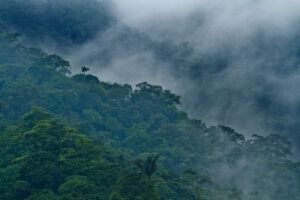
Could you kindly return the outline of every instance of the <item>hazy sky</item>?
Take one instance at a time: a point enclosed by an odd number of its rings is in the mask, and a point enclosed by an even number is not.
[[[191,21],[191,17],[197,15],[196,19],[199,20],[199,15],[204,18],[203,22],[205,26],[205,32],[208,34],[220,35],[221,31],[226,33],[237,34],[234,32],[239,31],[239,34],[248,34],[259,29],[263,29],[273,31],[272,28],[277,29],[276,31],[286,32],[285,28],[289,27],[299,15],[300,7],[300,1],[294,0],[214,0],[142,0],[114,0],[115,4],[116,12],[121,21],[132,26],[137,27],[148,32],[152,30],[158,30],[174,32],[183,32],[182,28],[187,27]],[[193,28],[197,29],[200,27],[195,27]]]
[[[221,123],[232,126],[243,132],[247,131],[251,134],[256,132],[263,133],[273,132],[268,127],[264,127],[268,120],[283,120],[281,119],[271,119],[262,112],[255,110],[255,99],[257,94],[268,93],[278,105],[282,104],[290,111],[290,115],[282,116],[284,120],[290,122],[295,121],[294,111],[300,99],[296,91],[300,84],[300,80],[297,69],[291,73],[287,73],[284,77],[273,72],[276,65],[284,60],[284,65],[280,66],[282,71],[286,71],[290,68],[297,67],[293,57],[287,57],[282,49],[291,50],[285,43],[299,33],[300,17],[300,1],[296,0],[180,0],[114,0],[114,11],[122,23],[135,27],[157,39],[170,39],[177,42],[189,41],[192,46],[203,54],[219,54],[222,48],[231,56],[228,68],[222,73],[216,75],[209,87],[204,91],[206,96],[193,95],[200,86],[195,84],[195,80],[182,79],[186,85],[180,87],[178,80],[172,81],[172,77],[164,80],[163,75],[156,75],[150,66],[146,67],[152,72],[137,75],[142,78],[171,88],[183,96],[187,97],[186,108],[191,114],[213,124]],[[252,48],[256,49],[257,35],[261,36],[264,45],[271,46],[277,42],[279,43],[273,46],[279,49],[269,51],[262,48],[261,55],[254,57],[250,55],[241,55],[240,52],[249,49],[249,54],[253,53]],[[114,69],[122,74],[119,65],[114,65]],[[130,66],[135,69],[132,62]]]

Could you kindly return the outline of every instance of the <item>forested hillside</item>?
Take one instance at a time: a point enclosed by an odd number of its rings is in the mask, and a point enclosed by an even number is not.
[[[292,28],[278,29],[271,24],[267,26],[252,30],[253,24],[246,25],[247,21],[240,25],[244,30],[229,33],[225,31],[208,33],[207,26],[215,26],[205,19],[206,13],[198,12],[194,13],[185,21],[186,25],[176,24],[173,29],[180,31],[187,32],[187,36],[176,40],[171,33],[164,34],[164,39],[153,39],[148,34],[120,22],[112,1],[100,0],[46,0],[42,1],[32,0],[1,0],[0,5],[0,21],[6,25],[10,30],[21,34],[23,42],[30,45],[42,47],[45,51],[54,52],[62,56],[72,63],[73,71],[78,72],[82,65],[92,66],[92,71],[106,81],[115,81],[136,83],[145,81],[158,83],[175,90],[182,96],[183,108],[192,115],[205,120],[211,124],[219,123],[233,126],[249,136],[254,133],[267,134],[276,132],[291,138],[294,144],[293,151],[299,153],[299,98],[297,94],[299,63],[299,18],[294,19]],[[201,34],[192,40],[188,36],[198,30]],[[250,36],[243,40],[243,32],[250,29]],[[205,40],[214,37],[225,41],[220,44],[215,39]],[[213,46],[214,52],[201,46]],[[219,15],[225,14],[221,8]],[[264,1],[255,3],[259,6]]]
[[[259,31],[251,37],[249,43],[243,43],[238,48],[233,44],[225,45],[212,54],[195,49],[195,45],[188,42],[154,39],[142,32],[119,22],[110,1],[83,0],[0,0],[0,41],[0,155],[0,199],[8,200],[29,199],[51,199],[156,200],[184,199],[189,200],[296,200],[300,199],[300,165],[292,151],[299,149],[299,102],[296,95],[288,99],[281,97],[296,89],[299,60],[299,30],[285,38],[281,34],[266,35]],[[226,126],[209,126],[199,119],[192,119],[178,107],[189,108],[189,112],[201,118],[224,122],[232,122],[240,128],[244,127],[246,134],[241,134]],[[183,88],[182,97],[157,85],[145,81],[157,78],[160,72],[170,88]],[[123,80],[143,80],[136,85],[113,83],[106,74],[116,73]],[[86,64],[95,74],[87,72],[73,74]],[[127,71],[134,70],[135,77],[125,77]],[[193,23],[197,29],[202,25],[201,20]],[[51,55],[40,48],[57,53]],[[250,135],[257,132],[264,134]]]
[[[0,165],[1,199],[142,199],[212,199],[246,199],[257,200],[270,199],[274,200],[291,199],[300,199],[300,163],[289,161],[288,157],[291,153],[291,145],[288,138],[275,134],[264,137],[257,135],[247,139],[241,134],[226,126],[208,127],[202,121],[188,118],[187,114],[176,107],[180,104],[180,97],[170,91],[158,86],[143,82],[134,87],[127,84],[107,83],[88,73],[70,75],[70,63],[57,55],[50,55],[37,48],[23,46],[18,40],[19,35],[10,33],[1,24],[0,45],[0,75],[1,127]],[[151,162],[159,167],[157,171],[146,170]],[[157,162],[154,155],[159,155]]]
[[[63,0],[28,1],[4,0],[0,2],[0,19],[10,30],[21,33],[23,42],[32,45],[41,47],[45,50],[59,54],[72,63],[73,71],[78,72],[82,65],[90,66],[95,75],[106,81],[115,81],[125,83],[134,83],[146,81],[158,83],[175,90],[182,96],[183,107],[191,115],[203,119],[210,124],[220,124],[232,125],[238,130],[250,136],[254,133],[262,134],[277,133],[287,136],[294,142],[293,150],[298,156],[299,148],[299,100],[297,94],[299,63],[299,40],[298,17],[292,22],[296,24],[292,29],[280,30],[274,30],[274,34],[270,34],[271,30],[255,29],[246,42],[231,41],[231,36],[221,47],[216,44],[217,52],[209,53],[203,50],[196,49],[199,41],[191,41],[186,38],[182,38],[178,41],[168,40],[155,40],[145,33],[121,23],[114,10],[113,1],[99,0],[75,1]],[[188,19],[195,29],[202,30],[205,22],[203,13],[197,12]],[[229,33],[220,33],[222,37],[227,38]],[[201,35],[200,41],[210,35]],[[238,38],[243,36],[238,33],[234,33]],[[172,38],[171,34],[163,38]],[[179,31],[183,28],[178,26]]]

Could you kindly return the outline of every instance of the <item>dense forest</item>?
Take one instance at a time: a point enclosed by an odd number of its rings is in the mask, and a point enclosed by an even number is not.
[[[102,7],[95,1],[50,0],[37,4],[35,0],[23,1],[1,0],[0,5],[0,101],[0,156],[0,200],[39,200],[50,199],[69,200],[73,199],[130,200],[261,200],[300,200],[300,163],[289,158],[292,154],[292,144],[288,137],[278,134],[246,136],[227,126],[207,126],[202,120],[189,118],[187,114],[180,109],[181,97],[158,85],[142,82],[136,85],[112,83],[103,81],[89,72],[87,67],[82,68],[82,73],[73,74],[70,62],[58,55],[46,53],[38,47],[30,47],[29,44],[40,46],[41,42],[49,42],[65,50],[88,41],[100,34],[107,35],[106,29],[116,24],[116,20],[106,7]],[[209,76],[222,68],[222,63],[211,62],[210,58],[200,59],[188,44],[174,44],[168,41],[153,41],[150,37],[130,28],[121,26],[119,33],[111,38],[111,48],[106,48],[101,53],[102,64],[111,62],[116,51],[129,46],[135,51],[146,49],[153,51],[159,63],[167,62],[177,66],[180,73],[192,68],[197,69],[202,76]],[[45,9],[45,18],[36,17]],[[206,65],[219,67],[205,70]],[[129,43],[138,43],[138,46],[130,46]],[[32,6],[36,9],[33,13]]]

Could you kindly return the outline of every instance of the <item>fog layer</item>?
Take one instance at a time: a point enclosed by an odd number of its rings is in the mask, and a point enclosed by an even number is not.
[[[171,88],[183,96],[183,105],[191,115],[213,124],[218,123],[229,125],[249,134],[255,133],[266,134],[273,132],[279,132],[290,135],[296,140],[300,136],[295,129],[299,122],[298,118],[299,96],[296,92],[299,84],[299,58],[298,49],[300,6],[300,2],[295,0],[282,1],[278,0],[246,0],[242,1],[234,0],[199,0],[175,1],[167,0],[163,1],[153,0],[138,1],[134,0],[115,0],[114,12],[122,23],[134,27],[158,40],[170,40],[176,43],[187,42],[203,57],[218,60],[226,67],[212,76],[201,77],[189,79],[190,85],[176,84],[182,86]],[[170,88],[169,79],[161,79],[160,83]],[[151,81],[156,79],[150,74],[143,78]]]

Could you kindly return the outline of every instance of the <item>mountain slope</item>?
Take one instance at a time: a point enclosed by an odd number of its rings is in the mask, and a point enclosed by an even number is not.
[[[17,39],[18,34],[9,34],[3,29],[0,35],[0,64],[1,76],[0,99],[2,106],[1,123],[5,124],[16,125],[21,117],[31,110],[32,105],[43,107],[62,122],[77,129],[91,138],[100,139],[107,145],[125,153],[129,159],[140,157],[153,153],[160,155],[159,165],[168,169],[182,173],[191,178],[186,184],[188,188],[182,197],[181,189],[175,189],[181,181],[186,181],[171,172],[165,172],[159,176],[171,182],[169,187],[174,188],[174,193],[164,188],[164,183],[157,183],[158,190],[167,197],[171,195],[173,199],[196,198],[195,185],[200,185],[202,195],[207,195],[207,199],[215,199],[219,197],[230,199],[250,198],[255,199],[298,199],[300,191],[299,163],[291,162],[288,158],[291,152],[291,145],[287,138],[275,134],[264,137],[257,135],[249,139],[225,126],[207,127],[202,121],[189,119],[185,113],[177,109],[176,105],[180,104],[180,97],[159,86],[151,85],[145,82],[138,84],[134,90],[129,84],[112,84],[100,81],[97,77],[90,74],[79,74],[72,76],[67,75],[70,69],[68,62],[56,55],[49,55],[36,48],[28,48],[20,44]],[[23,134],[27,131],[17,128],[14,134]],[[55,122],[49,121],[40,123],[42,127]],[[7,156],[12,161],[22,155]],[[40,129],[38,126],[31,131],[38,133]],[[17,148],[31,148],[28,141],[24,147]],[[47,138],[51,131],[42,134]],[[54,138],[54,143],[61,141]],[[155,196],[155,191],[149,192]],[[34,137],[32,143],[37,142]],[[76,184],[82,180],[75,180]],[[28,171],[23,173],[28,176]],[[9,162],[2,160],[4,164]],[[73,189],[65,189],[69,192]],[[12,142],[17,138],[13,137]],[[3,143],[4,148],[7,143]],[[20,180],[24,182],[24,177]]]

